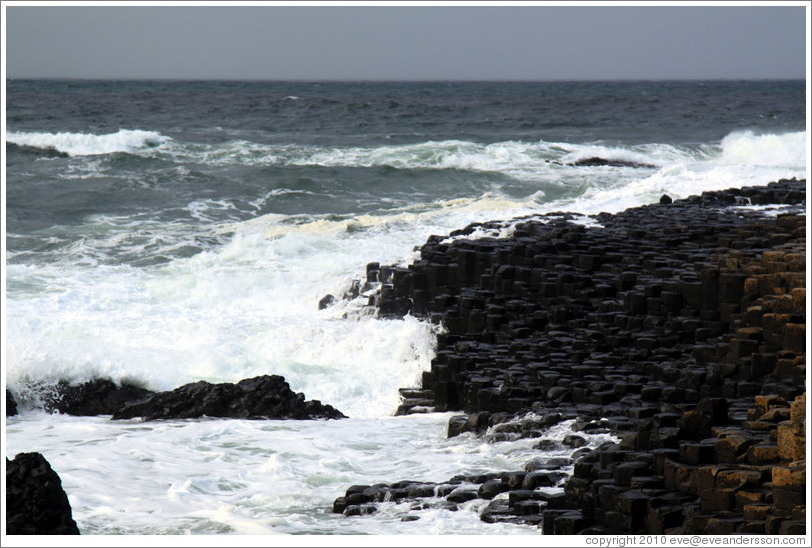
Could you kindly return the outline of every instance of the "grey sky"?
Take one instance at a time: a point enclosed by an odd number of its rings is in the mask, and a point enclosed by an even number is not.
[[[6,5],[6,77],[113,78],[322,79],[569,79],[804,78],[806,73],[806,8],[802,6],[634,6],[536,6],[492,7],[296,6],[204,7],[142,6],[54,7]]]

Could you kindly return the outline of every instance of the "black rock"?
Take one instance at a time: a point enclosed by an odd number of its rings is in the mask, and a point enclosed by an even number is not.
[[[6,416],[13,416],[18,413],[16,401],[10,391],[6,388]]]
[[[366,515],[371,514],[377,511],[377,508],[372,505],[363,504],[365,505],[351,505],[346,508],[343,513],[344,516],[355,516]]]
[[[446,498],[449,502],[461,503],[478,498],[477,491],[469,487],[459,487],[450,493]]]
[[[335,302],[335,298],[332,294],[328,294],[321,299],[318,304],[319,311],[332,306]]]
[[[555,440],[547,439],[542,439],[532,447],[535,449],[547,451],[557,450],[561,448],[561,444]]]
[[[523,482],[527,472],[519,471],[514,472],[510,472],[504,475],[502,479],[508,486],[511,490],[520,488]]]
[[[368,503],[373,501],[373,498],[371,496],[364,493],[352,493],[346,497],[346,502],[348,506],[356,505],[360,505]]]
[[[578,448],[587,445],[587,441],[584,437],[572,434],[564,437],[562,441],[563,445],[573,448]]]
[[[6,461],[6,535],[56,535],[81,534],[72,516],[72,512],[67,496],[62,487],[61,480],[44,457],[38,453],[20,453],[11,461]]]
[[[68,154],[51,147],[47,147],[43,148],[26,145],[20,145],[13,143],[6,143],[6,156],[16,153],[19,157],[23,157],[28,161],[39,158],[67,158]],[[11,165],[10,160],[8,165]]]
[[[448,424],[447,437],[450,438],[455,437],[459,435],[466,430],[465,430],[468,418],[467,415],[458,415],[450,417]]]
[[[508,521],[515,521],[516,519],[514,512],[510,507],[507,501],[500,499],[491,501],[480,513],[480,519],[487,523],[494,523]]]
[[[335,499],[332,509],[332,513],[342,514],[347,507],[348,506],[346,498],[342,496]]]
[[[534,471],[527,474],[524,479],[522,486],[522,489],[527,490],[534,490],[540,487],[551,487],[556,485],[558,481],[566,477],[566,474],[559,472],[544,472]]]
[[[643,524],[660,533],[680,524],[666,524],[667,511],[623,513],[613,501],[626,486],[658,490],[678,474],[666,475],[665,455],[684,455],[695,464],[705,462],[712,446],[701,444],[720,426],[754,420],[748,411],[756,394],[775,394],[787,401],[804,392],[804,368],[795,361],[803,352],[803,328],[793,328],[794,337],[784,336],[776,318],[793,308],[787,291],[802,287],[805,214],[795,205],[772,221],[758,212],[732,208],[739,204],[793,204],[805,202],[805,181],[781,181],[765,186],[709,192],[676,201],[664,194],[659,203],[591,217],[602,226],[588,227],[573,222],[575,215],[563,211],[511,220],[512,233],[506,237],[465,240],[477,226],[453,232],[454,242],[433,234],[420,249],[420,257],[402,275],[385,276],[385,288],[371,305],[398,316],[409,302],[411,314],[443,326],[430,371],[423,372],[420,391],[433,396],[437,410],[462,412],[448,421],[448,438],[467,432],[491,441],[544,436],[550,425],[577,418],[565,440],[539,439],[534,448],[546,452],[572,448],[571,460],[530,460],[524,472],[456,476],[438,488],[438,494],[464,499],[474,495],[451,486],[470,483],[508,484],[513,492],[561,486],[564,492],[551,498],[509,499],[521,503],[511,517],[498,496],[485,514],[489,521],[545,516],[544,533],[575,533],[589,526],[592,531],[642,530]],[[622,443],[590,449],[586,435],[608,432],[618,436]],[[575,164],[587,166],[655,167],[590,157]],[[766,262],[766,249],[786,250]],[[507,226],[497,221],[480,226],[489,230]],[[790,323],[805,324],[801,308]],[[562,486],[568,466],[574,466],[574,475]],[[772,299],[773,284],[784,298]],[[787,278],[771,276],[786,269]]]
[[[303,394],[293,392],[283,377],[276,375],[266,375],[240,381],[235,384],[229,383],[213,384],[203,381],[184,385],[172,391],[155,394],[143,400],[127,404],[112,416],[114,420],[141,417],[147,420],[182,418],[216,417],[248,419],[333,419],[346,418],[341,412],[316,400],[305,401]]]
[[[133,384],[125,383],[118,385],[108,379],[96,379],[76,385],[72,385],[65,381],[61,381],[56,385],[54,393],[46,398],[44,406],[47,412],[57,411],[61,413],[79,416],[112,415],[127,404],[151,396],[153,392]]]
[[[499,494],[510,490],[510,486],[506,483],[499,479],[495,479],[487,481],[480,486],[477,492],[478,497],[488,500],[492,499]]]
[[[722,398],[708,398],[700,401],[694,410],[686,413],[679,418],[678,422],[680,439],[698,440],[710,437],[712,432],[712,427],[726,424],[729,422],[728,411],[728,403],[726,399]]]
[[[579,167],[595,167],[599,166],[618,167],[645,168],[652,168],[656,167],[655,165],[642,162],[636,162],[624,160],[614,160],[597,157],[589,157],[591,158],[584,159],[569,163],[567,165]]]
[[[532,472],[538,470],[547,469],[547,459],[541,457],[537,457],[532,459],[525,464],[524,468],[526,472]]]
[[[406,487],[406,493],[408,498],[414,498],[433,497],[435,494],[435,485],[430,483],[417,483]]]

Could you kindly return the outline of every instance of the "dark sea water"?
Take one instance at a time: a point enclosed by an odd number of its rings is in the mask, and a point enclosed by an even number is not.
[[[318,311],[317,301],[328,293],[340,295],[371,261],[408,263],[429,234],[444,234],[473,222],[564,210],[587,215],[715,190],[807,175],[806,97],[804,81],[658,82],[438,83],[13,81],[7,82],[4,382],[22,403],[22,415],[7,419],[6,455],[40,450],[61,475],[81,531],[92,534],[538,534],[536,527],[481,524],[475,500],[457,512],[427,509],[418,522],[400,522],[407,509],[394,504],[375,515],[353,520],[330,514],[330,504],[350,485],[413,479],[439,482],[460,473],[515,469],[537,454],[530,439],[491,445],[471,436],[445,440],[447,413],[393,418],[400,387],[415,386],[432,359],[437,327],[415,319],[379,320],[362,311],[363,298]],[[38,408],[38,398],[57,381],[107,377],[165,390],[193,381],[230,382],[265,373],[284,375],[294,390],[332,405],[351,417],[344,421],[172,421],[153,423],[47,415]],[[579,166],[577,162],[598,157],[612,165]],[[563,438],[566,428],[545,435]]]

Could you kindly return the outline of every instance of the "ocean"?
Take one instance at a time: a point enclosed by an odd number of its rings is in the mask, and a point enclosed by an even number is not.
[[[318,309],[324,295],[342,296],[370,262],[407,265],[430,235],[443,235],[472,223],[559,211],[591,215],[699,193],[806,177],[808,141],[804,81],[534,82],[260,82],[8,80],[6,84],[4,381],[21,406],[19,415],[5,418],[5,456],[40,451],[60,476],[81,533],[91,535],[539,535],[537,526],[480,522],[481,499],[462,504],[457,511],[389,503],[374,514],[350,518],[331,513],[332,501],[353,484],[390,483],[406,479],[441,482],[457,475],[521,469],[530,458],[568,456],[573,450],[539,451],[535,439],[491,443],[467,433],[447,440],[446,425],[453,413],[395,416],[401,387],[416,387],[432,361],[439,326],[408,316],[402,320],[376,319],[363,296]],[[293,390],[336,407],[350,418],[326,421],[200,419],[145,422],[48,414],[40,400],[60,379],[76,383],[94,378],[134,382],[154,390],[169,390],[193,381],[230,382],[265,374],[283,375]],[[557,441],[569,432],[566,422],[542,434]],[[612,439],[608,434],[587,435],[590,448]],[[408,512],[421,519],[401,521]]]

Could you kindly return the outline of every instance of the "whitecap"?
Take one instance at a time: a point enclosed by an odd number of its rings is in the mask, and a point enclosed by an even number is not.
[[[117,133],[99,135],[84,133],[61,132],[57,133],[39,132],[9,132],[6,136],[7,141],[18,145],[29,146],[44,149],[54,149],[72,156],[86,156],[108,154],[118,152],[133,152],[158,147],[171,139],[154,131],[120,129]]]

